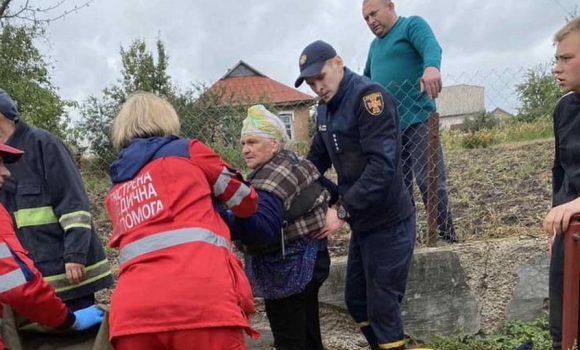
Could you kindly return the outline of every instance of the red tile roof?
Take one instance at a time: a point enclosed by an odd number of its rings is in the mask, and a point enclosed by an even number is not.
[[[247,104],[264,102],[277,103],[275,104],[306,102],[314,102],[315,99],[309,95],[264,76],[242,76],[228,77],[226,76],[214,84],[208,91],[219,94],[223,104]]]

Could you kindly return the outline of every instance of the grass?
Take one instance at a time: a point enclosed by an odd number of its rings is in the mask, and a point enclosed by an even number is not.
[[[551,171],[554,149],[552,122],[548,119],[541,119],[532,123],[524,123],[512,122],[502,127],[486,131],[491,134],[495,144],[487,148],[466,150],[445,146],[450,197],[459,233],[467,238],[492,238],[516,235],[534,235],[539,233],[539,227],[551,205]],[[447,138],[444,132],[442,139]]]
[[[528,123],[513,121],[506,122],[500,127],[476,132],[476,134],[483,135],[489,135],[492,143],[497,145],[530,141],[535,140],[553,138],[553,127],[552,120],[548,118],[542,118],[534,122]],[[454,130],[446,130],[441,133],[441,143],[445,151],[463,150],[463,140],[468,135],[460,130]]]
[[[525,142],[472,150],[452,151],[446,154],[448,184],[448,191],[458,232],[464,238],[493,238],[525,234],[537,234],[543,218],[550,206],[551,196],[551,169],[553,154],[553,140],[542,140],[533,142]]]
[[[118,256],[118,252],[109,248],[107,244],[112,228],[105,206],[105,198],[111,183],[109,179],[104,172],[93,169],[89,171],[81,171],[87,193],[91,203],[91,211],[98,234],[102,241],[105,248],[105,251],[110,261],[116,261]]]
[[[428,346],[434,349],[443,350],[515,350],[521,345],[528,341],[532,341],[534,350],[552,350],[551,341],[548,330],[548,322],[544,319],[539,319],[529,323],[517,321],[507,323],[497,334],[485,336],[477,335],[473,336],[459,335],[454,337],[438,338],[430,342]]]

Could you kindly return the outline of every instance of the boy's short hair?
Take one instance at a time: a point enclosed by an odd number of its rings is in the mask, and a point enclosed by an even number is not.
[[[563,27],[555,34],[553,39],[555,43],[558,43],[565,39],[567,36],[573,33],[580,33],[580,17],[576,17],[572,19]]]

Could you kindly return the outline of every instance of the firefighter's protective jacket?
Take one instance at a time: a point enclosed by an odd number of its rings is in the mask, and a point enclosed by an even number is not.
[[[13,216],[17,236],[24,248],[30,252],[30,256],[46,281],[52,285],[60,298],[67,300],[91,294],[113,284],[110,267],[106,258],[101,240],[97,236],[89,209],[89,201],[81,177],[71,153],[61,140],[45,130],[34,128],[22,121],[18,121],[14,132],[6,144],[26,151],[21,159],[13,164],[6,164],[12,176],[5,183],[0,196],[0,201]],[[69,262],[84,264],[86,269],[86,277],[80,284],[71,285],[66,278],[65,264]]]

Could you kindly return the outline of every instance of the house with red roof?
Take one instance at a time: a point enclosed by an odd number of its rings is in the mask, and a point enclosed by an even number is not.
[[[290,138],[295,141],[309,141],[310,109],[316,102],[315,98],[296,89],[283,84],[266,76],[240,59],[228,72],[209,88],[208,92],[218,96],[218,103],[230,106],[249,106],[255,104],[263,104],[274,110],[286,125],[286,129]]]

